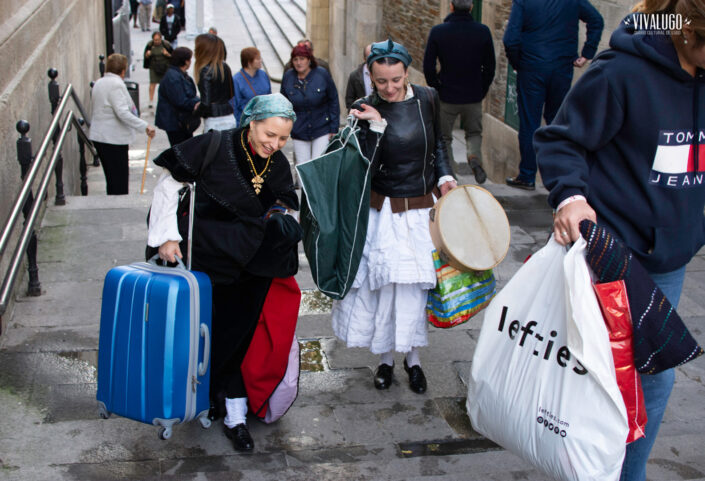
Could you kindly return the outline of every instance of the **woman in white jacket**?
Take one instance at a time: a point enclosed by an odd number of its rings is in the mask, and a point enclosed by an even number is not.
[[[155,134],[155,128],[138,117],[137,110],[128,92],[123,80],[128,66],[126,57],[121,54],[113,54],[108,57],[106,64],[106,74],[94,84],[92,95],[93,110],[89,137],[93,142],[99,155],[106,179],[107,195],[119,195],[128,194],[128,145],[134,141],[136,132],[145,131],[148,136],[153,138]]]

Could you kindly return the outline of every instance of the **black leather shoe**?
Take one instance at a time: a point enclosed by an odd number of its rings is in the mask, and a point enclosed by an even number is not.
[[[482,184],[487,180],[487,176],[485,172],[480,163],[475,156],[468,156],[468,163],[472,170],[476,181],[478,184]]]
[[[422,394],[426,391],[427,387],[427,382],[423,371],[419,365],[415,365],[411,367],[407,366],[406,358],[404,361],[404,368],[408,375],[409,379],[409,383],[410,389],[414,392],[418,394]]]
[[[510,186],[522,189],[531,191],[535,190],[535,182],[528,182],[518,178],[519,177],[507,177],[506,180],[506,184]]]
[[[385,364],[380,364],[377,369],[375,373],[374,380],[374,384],[376,388],[380,390],[387,389],[391,386],[393,374],[393,364],[392,366]]]
[[[251,451],[254,447],[254,442],[245,424],[241,423],[231,428],[224,426],[224,430],[226,437],[231,440],[235,450],[240,451]]]

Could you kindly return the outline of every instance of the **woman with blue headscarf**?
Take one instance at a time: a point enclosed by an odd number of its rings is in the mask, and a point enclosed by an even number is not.
[[[180,243],[187,233],[179,230],[176,214],[183,182],[196,182],[195,213],[192,243],[192,268],[209,274],[213,287],[212,349],[211,354],[211,420],[224,415],[225,432],[237,451],[253,450],[254,444],[246,425],[247,396],[240,367],[250,344],[263,304],[273,278],[293,276],[298,270],[297,242],[301,239],[301,228],[290,212],[299,208],[288,161],[280,150],[288,141],[295,117],[291,103],[280,94],[254,97],[244,108],[240,128],[222,131],[215,157],[204,169],[203,162],[214,134],[210,132],[178,144],[163,152],[154,162],[166,170],[155,190],[150,217],[148,245],[157,249],[161,259],[174,263],[175,256],[182,257]]]
[[[373,44],[367,60],[374,93],[353,103],[350,113],[361,121],[358,137],[362,151],[372,164],[371,202],[367,235],[359,268],[352,287],[344,299],[335,303],[333,310],[333,327],[336,335],[350,347],[368,347],[372,353],[382,355],[374,377],[374,384],[377,389],[388,389],[392,383],[395,351],[405,353],[403,365],[408,376],[410,389],[420,395],[428,388],[417,349],[428,344],[426,312],[427,291],[435,285],[436,277],[432,256],[433,247],[428,226],[429,212],[434,203],[433,189],[440,188],[440,196],[456,186],[440,130],[438,95],[434,89],[409,84],[407,68],[412,60],[405,47],[390,40]]]

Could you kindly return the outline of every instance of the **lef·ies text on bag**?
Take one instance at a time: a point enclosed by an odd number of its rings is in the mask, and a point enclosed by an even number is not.
[[[524,325],[518,320],[512,320],[507,327],[507,332],[509,339],[513,341],[519,336],[518,347],[524,348],[527,337],[533,336],[538,341],[534,346],[533,355],[548,360],[551,358],[554,346],[554,341],[550,338],[554,338],[559,334],[554,330],[550,331],[548,339],[543,335],[533,330],[539,325],[537,321],[531,320]],[[588,371],[578,360],[572,357],[570,351],[567,346],[562,346],[555,351],[555,360],[559,366],[564,368],[568,367],[569,361],[573,360],[576,365],[572,367],[572,371],[579,375],[585,375]],[[498,329],[500,332],[504,332],[508,308],[507,306],[503,306],[499,322]],[[545,347],[538,345],[543,342],[546,341]]]

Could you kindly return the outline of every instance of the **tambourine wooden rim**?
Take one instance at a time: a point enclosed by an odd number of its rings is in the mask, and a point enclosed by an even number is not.
[[[456,187],[439,199],[429,213],[430,218],[429,226],[433,243],[443,261],[449,264],[459,270],[465,271],[472,270],[481,271],[491,269],[500,264],[507,254],[511,239],[511,235],[509,223],[503,208],[497,200],[488,190],[473,184],[469,184]],[[506,245],[498,246],[491,242],[487,242],[495,260],[493,264],[485,266],[472,266],[468,265],[452,253],[447,246],[449,245],[448,239],[441,229],[440,222],[440,218],[435,219],[440,214],[440,210],[446,200],[450,198],[452,193],[460,189],[464,189],[469,198],[470,194],[466,189],[477,189],[487,195],[487,199],[496,204],[498,213],[502,212],[503,216],[497,218],[494,227],[497,229],[506,229]],[[485,230],[485,238],[490,240],[497,237],[503,237],[501,231],[499,235],[490,235],[484,223],[479,223],[480,227]],[[476,217],[481,218],[482,216],[477,213]],[[473,201],[469,204],[474,207]]]

